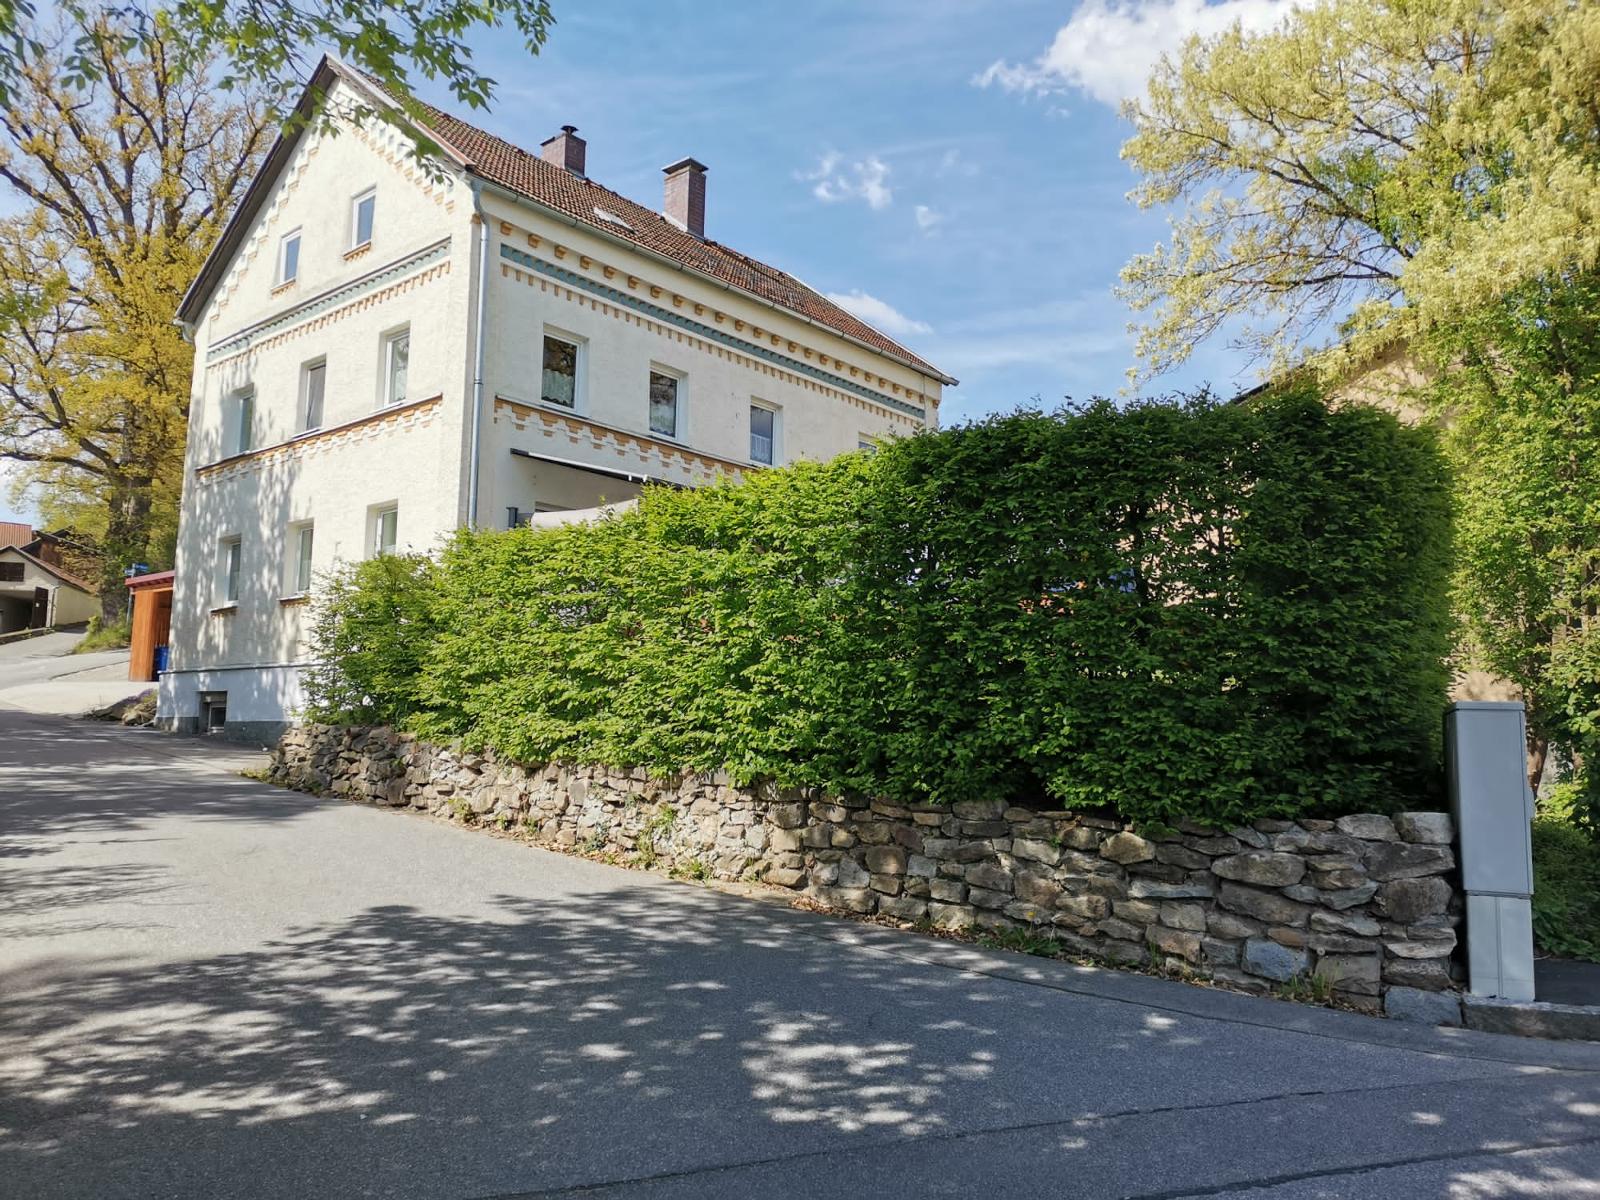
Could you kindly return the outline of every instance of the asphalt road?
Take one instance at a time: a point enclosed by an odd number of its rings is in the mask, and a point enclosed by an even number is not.
[[[901,1197],[1499,1197],[1600,1195],[1600,1045],[1547,1043],[1417,1027],[999,953],[826,918],[541,851],[410,815],[316,800],[237,778],[229,752],[146,733],[0,711],[0,1196],[49,1197]]]
[[[75,654],[71,653],[82,637],[81,633],[61,632],[0,644],[0,708],[63,715],[85,712],[142,691],[155,685],[127,680],[129,653],[126,649]]]

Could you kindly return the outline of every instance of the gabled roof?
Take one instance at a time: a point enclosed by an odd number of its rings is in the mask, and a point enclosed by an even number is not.
[[[651,209],[429,105],[419,104],[422,128],[462,170],[539,206],[578,222],[607,239],[630,244],[829,329],[948,385],[957,381],[787,273],[716,242],[694,236]],[[270,188],[270,180],[293,147],[297,133],[276,143],[234,218],[180,308],[179,317],[193,321],[220,272]],[[300,103],[305,110],[314,89],[325,90],[335,77],[346,79],[382,103],[395,103],[374,81],[332,59],[324,58]]]
[[[86,581],[25,551],[19,546],[0,546],[0,556],[14,554],[49,574],[58,578],[68,585],[92,595],[96,592],[94,586]]]
[[[32,526],[26,523],[12,522],[0,522],[0,547],[25,545],[35,540]]]

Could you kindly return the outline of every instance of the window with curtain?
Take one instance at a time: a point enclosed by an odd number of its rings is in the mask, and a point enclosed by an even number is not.
[[[238,395],[236,404],[237,412],[236,434],[234,452],[240,454],[246,453],[254,448],[254,412],[255,396],[253,390],[245,390]]]
[[[669,437],[677,437],[680,380],[674,376],[651,370],[649,378],[649,429],[653,433]]]
[[[222,601],[230,604],[238,601],[240,593],[242,553],[242,543],[240,537],[232,537],[222,541],[222,580],[223,587]]]
[[[402,403],[407,399],[407,380],[409,356],[409,328],[388,336],[386,343],[386,379],[385,404],[392,405]]]
[[[376,557],[394,553],[397,545],[398,506],[387,506],[376,511],[373,520],[373,552]]]
[[[320,428],[323,420],[326,368],[324,361],[307,365],[303,370],[303,418],[302,431],[310,431]]]
[[[541,398],[544,402],[571,408],[576,406],[576,384],[579,348],[576,344],[546,334],[543,345],[543,367],[541,389]]]
[[[312,578],[312,568],[314,541],[314,526],[308,523],[298,527],[295,532],[294,547],[295,559],[290,592],[294,595],[303,595],[310,591]]]
[[[775,411],[753,404],[750,408],[750,457],[753,462],[768,465],[773,464],[775,448],[776,416]]]

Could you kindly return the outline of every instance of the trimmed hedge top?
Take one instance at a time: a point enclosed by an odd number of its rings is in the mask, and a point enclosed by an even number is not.
[[[1248,405],[1095,403],[1067,414],[1020,413],[893,443],[879,453],[764,472],[741,485],[646,493],[638,509],[585,526],[458,534],[439,559],[376,559],[333,580],[318,611],[312,692],[318,718],[401,723],[432,739],[459,738],[527,762],[571,760],[677,771],[727,768],[740,782],[761,778],[915,802],[995,798],[1073,808],[1109,807],[1133,821],[1225,824],[1262,816],[1425,808],[1437,786],[1437,739],[1448,679],[1448,477],[1430,436],[1369,408],[1331,411],[1300,393]]]

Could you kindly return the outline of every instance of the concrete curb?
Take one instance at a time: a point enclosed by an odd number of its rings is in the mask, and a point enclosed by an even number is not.
[[[1558,1040],[1579,1040],[1600,1042],[1600,1006],[1567,1005],[1532,1001],[1518,1001],[1469,995],[1462,998],[1463,1017],[1467,1027],[1479,1031]]]

